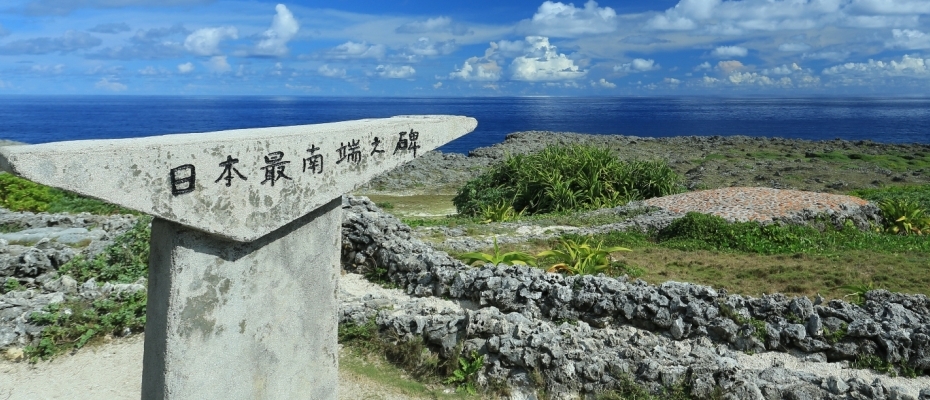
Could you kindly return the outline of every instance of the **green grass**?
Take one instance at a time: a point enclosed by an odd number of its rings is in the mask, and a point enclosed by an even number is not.
[[[861,231],[848,227],[838,230],[828,228],[823,231],[807,226],[762,226],[757,223],[729,223],[718,217],[691,213],[661,231],[647,234],[636,232],[613,232],[592,236],[593,241],[602,241],[607,246],[621,246],[632,248],[632,252],[619,253],[622,267],[615,274],[627,273],[635,268],[643,271],[642,278],[655,284],[670,280],[700,283],[742,294],[755,296],[765,293],[782,293],[804,295],[822,294],[828,298],[843,298],[849,292],[841,288],[865,282],[896,292],[930,294],[930,271],[926,267],[926,259],[930,259],[930,240],[925,236],[905,236]],[[562,237],[579,241],[580,236],[568,234]],[[541,266],[548,260],[539,259]]]

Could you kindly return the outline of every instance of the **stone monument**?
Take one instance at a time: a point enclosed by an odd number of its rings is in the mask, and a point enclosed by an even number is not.
[[[380,174],[474,130],[477,120],[460,116],[403,116],[323,124],[170,135],[131,139],[74,141],[0,148],[0,168],[42,184],[64,189],[153,215],[142,385],[142,399],[335,399],[337,387],[337,285],[341,245],[341,196]]]

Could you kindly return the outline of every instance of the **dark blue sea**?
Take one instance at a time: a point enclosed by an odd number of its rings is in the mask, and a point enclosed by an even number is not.
[[[203,132],[242,128],[296,125],[410,114],[450,114],[471,116],[479,121],[474,132],[444,146],[441,151],[462,153],[503,141],[508,132],[538,130],[661,137],[688,135],[739,135],[827,140],[838,138],[850,140],[871,140],[890,143],[930,143],[930,99],[882,98],[714,98],[710,97],[662,98],[575,98],[553,97],[509,98],[378,98],[261,97],[9,96],[0,98],[0,139],[32,143],[85,139],[125,138],[177,133]]]

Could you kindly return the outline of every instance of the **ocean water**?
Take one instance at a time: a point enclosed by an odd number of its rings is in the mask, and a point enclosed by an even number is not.
[[[442,147],[441,151],[463,153],[500,142],[511,132],[535,130],[662,137],[686,135],[740,135],[818,140],[870,140],[889,143],[930,143],[930,99],[888,98],[715,98],[711,97],[609,98],[524,97],[520,98],[389,98],[260,97],[85,96],[0,96],[0,139],[39,143],[68,140],[139,137],[175,133],[205,132],[230,129],[307,124],[411,114],[450,114],[471,116],[479,121],[474,132]]]

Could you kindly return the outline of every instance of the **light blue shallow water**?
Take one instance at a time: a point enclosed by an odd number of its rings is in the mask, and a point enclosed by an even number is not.
[[[330,98],[308,97],[247,97],[9,96],[0,98],[0,138],[31,143],[84,139],[120,138],[256,127],[295,125],[410,114],[451,114],[475,117],[480,122],[476,131],[442,147],[442,151],[466,153],[472,149],[501,142],[508,133],[526,130],[541,130],[662,137],[685,135],[741,135],[826,140],[838,138],[850,140],[870,140],[893,143],[930,143],[930,99],[834,98],[535,98]]]

